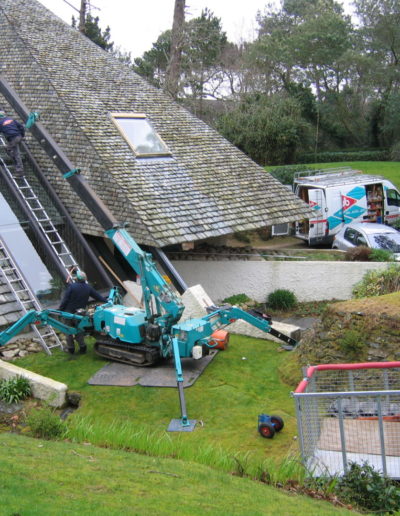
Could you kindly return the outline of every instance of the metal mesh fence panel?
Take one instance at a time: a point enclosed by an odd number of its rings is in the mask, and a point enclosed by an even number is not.
[[[350,463],[355,462],[359,464],[368,463],[383,474],[396,479],[400,479],[400,362],[324,365],[308,367],[307,375],[293,394],[296,405],[300,449],[304,463],[310,474],[315,476],[330,475],[341,475],[346,472]]]

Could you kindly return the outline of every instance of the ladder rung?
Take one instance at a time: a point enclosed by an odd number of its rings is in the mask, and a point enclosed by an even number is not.
[[[45,338],[54,336],[54,334],[52,333],[48,333],[44,334],[40,334],[41,338],[43,339]],[[53,347],[55,347],[55,345],[51,346],[47,345],[48,348]]]

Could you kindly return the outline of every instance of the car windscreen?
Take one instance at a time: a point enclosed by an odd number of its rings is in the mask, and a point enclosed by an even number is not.
[[[400,233],[396,233],[380,234],[379,233],[375,234],[369,235],[369,240],[371,244],[371,247],[376,248],[387,250],[396,253],[400,253]]]

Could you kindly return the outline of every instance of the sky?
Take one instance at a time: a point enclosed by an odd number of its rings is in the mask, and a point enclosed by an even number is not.
[[[93,7],[91,11],[93,16],[98,16],[102,30],[109,26],[111,33],[111,39],[120,50],[130,52],[132,58],[142,56],[145,51],[150,49],[161,33],[172,27],[174,4],[174,0],[89,0]],[[221,21],[223,30],[227,33],[228,39],[233,42],[250,41],[255,37],[257,28],[256,15],[258,11],[263,12],[264,8],[271,0],[246,0],[242,2],[238,0],[186,0],[186,20],[200,16],[202,9],[208,7]],[[38,0],[46,7],[70,25],[72,16],[78,17],[78,13],[71,5],[79,9],[81,0]]]

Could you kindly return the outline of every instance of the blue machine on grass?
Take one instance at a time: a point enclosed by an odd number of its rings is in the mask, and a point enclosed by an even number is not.
[[[258,430],[261,436],[265,438],[273,438],[276,432],[280,432],[284,426],[284,421],[280,416],[274,415],[260,414],[258,417]]]
[[[119,224],[108,209],[65,155],[58,145],[36,118],[30,129],[33,135],[55,163],[63,175],[103,228],[106,235],[120,252],[140,280],[143,297],[143,308],[133,308],[122,305],[120,294],[116,288],[111,290],[107,303],[96,307],[93,313],[83,313],[71,314],[55,310],[31,311],[0,335],[0,346],[5,344],[28,325],[33,323],[49,325],[66,334],[83,332],[92,334],[96,339],[95,352],[107,359],[140,366],[149,366],[163,359],[174,359],[181,411],[181,417],[171,429],[176,430],[192,430],[196,422],[187,418],[183,387],[181,357],[203,358],[216,344],[213,333],[239,319],[244,320],[263,331],[269,333],[294,346],[297,342],[272,328],[269,317],[257,311],[246,312],[235,306],[209,307],[206,316],[179,323],[184,307],[181,299],[176,290],[165,280],[156,267],[151,254],[141,249],[126,229]],[[0,91],[5,95],[21,117],[28,118],[28,111],[4,79],[0,77]],[[186,287],[181,280],[181,292]]]

